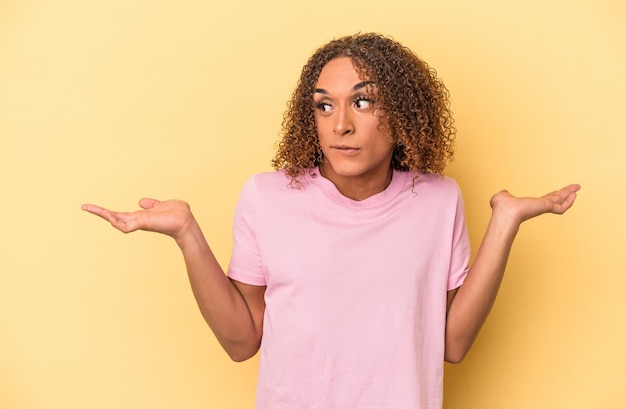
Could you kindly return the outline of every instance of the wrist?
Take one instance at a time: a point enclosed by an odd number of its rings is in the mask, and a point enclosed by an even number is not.
[[[182,249],[188,247],[194,243],[196,243],[199,237],[203,237],[201,230],[194,216],[189,212],[177,233],[172,236],[178,245]]]
[[[512,196],[504,191],[493,196],[490,203],[492,210],[491,218],[489,223],[492,228],[496,228],[506,235],[516,235],[522,222],[525,221],[523,217],[515,206],[511,206],[510,200],[506,200]]]
[[[495,218],[513,226],[519,227],[525,219],[521,209],[516,204],[517,200],[511,194],[504,190],[491,197],[490,204],[492,211],[492,218]]]

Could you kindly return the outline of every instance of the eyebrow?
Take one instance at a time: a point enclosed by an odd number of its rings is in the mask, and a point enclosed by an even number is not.
[[[354,85],[352,89],[355,92],[363,88],[374,84],[374,81],[368,81],[370,80],[366,81],[363,81]],[[328,91],[322,88],[316,88],[314,92],[314,93],[318,93],[326,95],[328,95]]]

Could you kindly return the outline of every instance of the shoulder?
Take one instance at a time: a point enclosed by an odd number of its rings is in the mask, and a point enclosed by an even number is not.
[[[444,175],[434,174],[421,174],[417,175],[413,174],[412,185],[413,191],[418,194],[423,193],[431,195],[439,194],[444,195],[449,195],[460,196],[460,189],[455,179]]]
[[[260,188],[262,189],[275,188],[286,187],[290,184],[290,179],[284,171],[280,170],[275,170],[277,171],[272,171],[260,173],[255,174],[249,177],[244,186],[244,190],[247,189],[256,189]]]
[[[409,203],[411,207],[415,207],[420,212],[425,212],[429,214],[456,212],[463,206],[463,199],[461,191],[455,179],[447,176],[436,174],[411,174],[411,177],[406,178],[404,190],[404,199]]]
[[[290,180],[283,171],[270,171],[256,174],[249,176],[241,189],[237,203],[236,214],[241,215],[246,215],[246,217],[253,217],[250,215],[256,215],[261,209],[270,208],[279,201],[280,196],[279,192],[288,188]]]
[[[280,198],[285,195],[288,196],[293,196],[295,192],[300,192],[304,189],[293,186],[292,181],[285,171],[281,170],[276,170],[255,174],[249,177],[242,189],[241,196],[253,200],[260,200],[267,199],[275,200]]]
[[[411,186],[405,187],[404,202],[407,203],[406,211],[411,212],[418,219],[423,221],[425,216],[428,223],[435,223],[433,229],[440,230],[442,226],[449,225],[456,220],[463,220],[464,208],[464,203],[461,191],[455,179],[447,176],[436,174],[420,174],[411,181],[411,177],[407,183]]]

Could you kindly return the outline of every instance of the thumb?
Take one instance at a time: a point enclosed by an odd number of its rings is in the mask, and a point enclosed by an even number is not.
[[[149,198],[142,198],[139,202],[139,206],[145,210],[150,209],[159,204],[161,202],[157,200]]]

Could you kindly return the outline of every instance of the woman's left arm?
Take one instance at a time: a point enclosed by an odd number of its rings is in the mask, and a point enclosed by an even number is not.
[[[572,205],[581,186],[573,184],[538,198],[518,198],[503,190],[491,198],[492,214],[485,234],[469,272],[462,286],[448,293],[448,307],[445,340],[445,360],[454,363],[460,362],[469,350],[492,307],[501,283],[512,244],[522,222],[545,213],[564,214]]]

